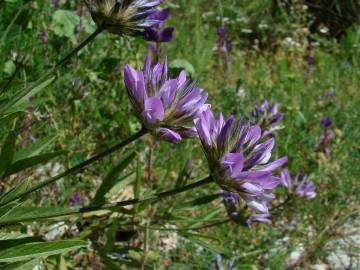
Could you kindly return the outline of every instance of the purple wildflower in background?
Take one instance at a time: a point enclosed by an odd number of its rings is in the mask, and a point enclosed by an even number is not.
[[[314,57],[310,56],[308,56],[306,60],[308,65],[311,66],[313,66],[315,63],[315,61]]]
[[[281,175],[281,179],[283,186],[289,190],[295,189],[295,194],[299,196],[300,197],[305,197],[308,199],[312,199],[316,197],[316,191],[315,193],[316,188],[315,184],[311,181],[309,179],[307,175],[304,175],[300,183],[299,180],[300,175],[298,172],[292,182],[291,177],[288,169],[286,168],[282,170]]]
[[[275,142],[274,138],[267,139],[262,137],[262,133],[261,128],[257,125],[252,125],[248,122],[240,119],[236,122],[233,116],[225,120],[220,112],[216,120],[210,108],[202,113],[196,124],[196,128],[198,132],[209,166],[211,176],[214,181],[219,184],[221,188],[227,191],[236,191],[240,198],[245,202],[247,206],[258,214],[269,214],[267,204],[276,197],[271,191],[281,183],[281,178],[273,176],[273,172],[287,162],[287,158],[283,157],[272,162],[270,160]]]
[[[70,197],[69,204],[71,206],[79,205],[81,202],[81,197],[79,193],[77,192],[76,192]]]
[[[157,17],[153,15],[162,12],[155,9],[158,6],[164,1],[162,0],[85,0],[85,3],[90,11],[92,18],[99,27],[105,27],[106,30],[114,34],[145,37],[145,33],[149,28],[156,27],[163,22],[163,18],[161,16]]]
[[[325,157],[330,157],[331,155],[331,144],[334,138],[334,133],[331,127],[332,127],[332,122],[330,118],[328,117],[324,117],[321,121],[322,127],[323,125],[323,130],[321,135],[320,138],[320,145],[319,147],[322,152],[327,156]]]
[[[219,254],[215,256],[215,261],[214,268],[211,264],[208,269],[211,270],[235,270],[238,269],[234,267],[234,265],[236,257],[233,257],[228,261],[223,262],[223,260],[220,254]]]
[[[159,23],[155,25],[151,28],[146,29],[145,32],[145,39],[148,41],[158,43],[171,42],[173,35],[174,28],[172,27],[168,27],[164,29],[162,29],[165,23],[169,16],[170,11],[171,10],[167,8],[153,14],[149,16],[149,19],[151,19],[159,21]]]
[[[42,43],[46,43],[47,41],[47,35],[45,31],[41,31],[39,34],[39,38]]]
[[[152,27],[145,30],[145,40],[149,41],[150,42],[149,47],[151,51],[155,56],[157,62],[162,50],[160,47],[161,42],[162,43],[167,43],[172,41],[174,28],[172,27],[168,27],[163,29],[164,25],[168,18],[170,13],[170,9],[167,8],[160,11],[150,16],[150,19],[160,20],[160,23]]]
[[[198,118],[200,114],[208,108],[210,104],[205,104],[208,94],[201,89],[197,87],[196,83],[188,80],[185,71],[181,71],[180,75],[174,79],[168,78],[168,69],[167,60],[157,64],[151,68],[151,57],[147,55],[143,70],[137,71],[127,64],[124,69],[124,79],[128,94],[134,110],[137,116],[143,125],[157,137],[173,143],[178,143],[184,138],[194,137],[197,135],[194,126],[194,120]]]
[[[279,106],[276,102],[271,106],[268,100],[264,100],[262,104],[258,107],[256,107],[253,114],[254,118],[254,122],[260,126],[262,128],[263,132],[262,136],[266,137],[273,136],[275,131],[281,129],[281,126],[279,126],[279,122],[283,119],[284,115],[285,114],[279,111]]]
[[[231,55],[232,47],[233,47],[232,42],[228,39],[227,34],[227,29],[223,26],[222,26],[218,28],[217,32],[217,36],[216,45],[214,49],[215,55],[217,59],[218,64],[220,64],[222,54],[225,54],[226,76],[227,80],[230,78],[232,61]]]

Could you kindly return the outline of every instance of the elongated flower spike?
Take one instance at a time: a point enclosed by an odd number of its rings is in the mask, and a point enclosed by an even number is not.
[[[284,115],[284,113],[280,112],[279,109],[279,104],[275,103],[271,106],[268,100],[264,100],[262,104],[258,107],[256,107],[253,114],[254,118],[254,122],[256,123],[262,128],[263,132],[262,136],[268,137],[273,136],[275,131],[280,129],[283,127],[279,126],[279,122],[283,119]]]
[[[159,12],[155,8],[161,4],[164,0],[85,0],[85,3],[89,10],[93,19],[98,26],[99,27],[104,28],[109,32],[120,35],[139,36],[144,36],[146,29],[157,26],[163,22],[161,16],[155,17],[153,15]]]
[[[204,150],[209,166],[211,177],[221,188],[228,192],[236,192],[239,196],[241,200],[245,202],[247,206],[258,214],[269,214],[267,204],[276,197],[270,192],[281,183],[281,179],[272,173],[287,162],[287,158],[283,157],[272,162],[270,160],[275,142],[274,138],[266,139],[261,136],[262,132],[258,125],[252,125],[248,122],[240,119],[237,122],[232,115],[226,121],[221,113],[215,118],[210,108],[202,113],[196,123],[196,128]]]
[[[205,103],[209,95],[201,89],[197,87],[196,83],[188,80],[185,71],[182,71],[178,77],[174,79],[168,78],[168,71],[167,60],[157,64],[151,68],[151,57],[148,55],[145,61],[143,70],[137,71],[127,64],[124,69],[124,79],[128,95],[134,110],[138,118],[145,128],[152,132],[152,134],[161,139],[174,143],[178,143],[184,138],[196,137],[197,133],[194,127],[194,122],[210,105]]]
[[[316,188],[315,184],[311,181],[310,181],[308,176],[306,175],[303,176],[301,182],[299,182],[299,178],[300,174],[298,172],[292,182],[291,177],[288,169],[286,168],[281,171],[281,180],[284,187],[290,190],[294,189],[295,190],[295,194],[300,197],[304,197],[308,199],[312,199],[316,197],[316,191],[315,193]]]

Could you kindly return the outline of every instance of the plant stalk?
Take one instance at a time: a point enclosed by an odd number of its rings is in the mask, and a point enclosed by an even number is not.
[[[5,205],[15,200],[22,198],[27,195],[44,187],[57,181],[62,178],[67,176],[78,172],[87,166],[113,153],[117,151],[138,139],[147,133],[149,131],[145,128],[142,128],[140,131],[121,142],[102,152],[69,169],[64,172],[38,184],[26,191],[18,195],[10,200],[4,202],[0,204],[0,207]]]
[[[122,206],[132,205],[141,203],[157,201],[165,198],[170,197],[175,195],[213,182],[212,177],[208,176],[198,181],[180,188],[176,188],[168,191],[158,193],[154,195],[147,197],[143,199],[135,199],[127,200],[111,204],[106,204],[81,208],[70,210],[70,208],[68,212],[57,214],[47,214],[43,216],[38,216],[37,220],[41,219],[54,218],[66,216],[82,214],[102,210],[108,210]],[[26,219],[12,220],[14,221],[4,222],[2,225],[0,222],[0,226],[9,225],[16,223],[22,222],[29,221],[33,220],[33,218],[24,218]]]

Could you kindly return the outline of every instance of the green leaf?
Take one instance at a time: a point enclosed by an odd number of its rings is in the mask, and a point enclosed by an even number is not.
[[[180,70],[185,69],[186,72],[192,77],[194,77],[195,73],[195,70],[192,64],[186,60],[184,59],[175,59],[170,63],[169,67],[174,69],[178,69]]]
[[[28,189],[29,185],[29,181],[27,180],[23,180],[16,186],[0,196],[0,204],[6,204],[6,203],[11,201],[19,195],[22,194]]]
[[[6,216],[9,212],[13,211],[13,210],[21,205],[21,203],[16,202],[12,202],[12,203],[5,205],[1,207],[0,208],[0,220],[1,218],[1,217]]]
[[[93,203],[94,205],[98,205],[102,204],[106,202],[105,197],[106,193],[108,193],[115,185],[119,183],[118,177],[123,170],[129,165],[134,158],[136,154],[133,152],[131,152],[121,159],[119,163],[113,168],[111,170],[104,179],[97,191],[94,198]],[[124,178],[120,180],[123,180],[127,178]]]
[[[8,122],[13,120],[25,114],[23,113],[25,112],[20,111],[16,111],[2,117],[0,117],[0,126],[2,126],[8,123]]]
[[[8,135],[2,148],[0,156],[0,176],[2,176],[5,171],[9,168],[12,162],[15,150],[16,135],[12,130]]]
[[[73,214],[80,213],[80,210],[68,208],[52,207],[18,207],[12,209],[2,216],[0,218],[0,225],[7,225],[22,222],[27,222],[40,219],[47,218],[52,218],[60,216],[64,216]]]
[[[21,239],[29,237],[29,235],[20,233],[0,233],[0,241],[12,240]]]
[[[223,249],[217,245],[207,242],[199,238],[201,237],[205,237],[202,235],[187,233],[183,233],[183,236],[192,242],[197,244],[215,253],[219,254],[223,254],[225,253]]]
[[[3,267],[0,269],[5,270],[29,270],[34,269],[34,267],[40,264],[40,260],[36,259],[32,260],[29,260],[25,262],[18,262],[5,264],[4,266],[0,266]]]
[[[4,176],[9,176],[24,170],[35,166],[39,164],[47,162],[52,159],[59,156],[67,153],[67,151],[61,150],[62,151],[57,151],[36,156],[20,160],[12,164],[5,172]]]
[[[45,258],[49,256],[63,253],[68,252],[72,250],[87,246],[87,242],[78,240],[63,240],[61,241],[47,242],[33,243],[29,243],[16,246],[0,251],[0,262],[16,262],[36,258]]]
[[[14,109],[22,103],[42,90],[52,83],[56,78],[57,77],[53,76],[48,79],[44,81],[43,80],[39,80],[30,84],[29,86],[22,89],[9,98],[5,104],[0,107],[0,114],[10,113]]]
[[[45,138],[41,139],[40,138],[37,142],[30,145],[26,148],[20,150],[15,153],[14,158],[14,162],[19,160],[27,158],[32,157],[39,154],[47,147],[52,143],[54,142],[54,141],[57,137],[57,135],[52,135]]]
[[[12,60],[8,60],[10,61],[5,62],[3,69],[3,72],[7,74],[7,75],[11,75],[15,72],[16,68],[16,67],[13,61]]]
[[[60,37],[65,37],[69,38],[74,44],[76,42],[75,27],[79,24],[80,20],[79,16],[74,13],[74,12],[66,10],[56,10],[53,15],[52,18],[51,29],[55,34],[56,35]]]

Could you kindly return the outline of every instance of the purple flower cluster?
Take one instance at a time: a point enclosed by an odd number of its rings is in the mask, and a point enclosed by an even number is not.
[[[194,122],[200,115],[204,111],[210,106],[206,103],[208,95],[201,89],[197,87],[196,83],[188,80],[185,71],[182,71],[178,77],[174,79],[168,78],[168,69],[167,60],[161,63],[157,63],[153,68],[151,65],[151,58],[147,55],[143,70],[137,71],[127,64],[124,69],[124,79],[128,94],[134,110],[137,116],[143,125],[157,137],[173,143],[179,143],[182,139],[196,136],[196,130],[194,127]]]
[[[281,126],[279,126],[279,122],[283,119],[284,115],[284,113],[280,112],[278,103],[275,103],[271,106],[268,100],[264,100],[262,104],[258,107],[256,107],[253,114],[254,114],[254,122],[256,123],[262,128],[263,132],[263,136],[273,136],[275,131],[281,129]]]
[[[99,27],[105,27],[106,30],[112,33],[122,35],[137,36],[141,36],[145,37],[146,33],[150,28],[154,27],[156,28],[163,23],[164,19],[161,15],[163,11],[157,11],[155,8],[161,4],[164,0],[85,0],[85,3],[90,11],[92,18]]]
[[[331,155],[331,144],[334,138],[334,133],[331,127],[332,126],[332,122],[329,117],[324,117],[321,121],[322,127],[323,125],[323,130],[321,135],[320,138],[320,145],[319,147],[322,152],[327,156],[325,157],[330,157]]]
[[[288,158],[284,157],[271,162],[270,160],[275,142],[274,138],[263,138],[261,128],[257,125],[252,125],[248,122],[240,119],[237,122],[232,115],[225,121],[221,112],[216,119],[209,108],[201,114],[196,124],[196,128],[208,161],[211,177],[217,183],[226,191],[235,191],[246,204],[251,209],[257,214],[269,215],[269,211],[267,206],[275,197],[271,191],[281,183],[281,179],[273,175],[274,171],[285,164]]]
[[[145,40],[152,42],[158,43],[162,43],[171,42],[173,35],[174,28],[173,27],[169,27],[162,29],[169,16],[170,12],[170,8],[167,8],[153,14],[149,16],[149,19],[155,20],[160,22],[145,30]]]
[[[281,180],[284,187],[290,190],[294,187],[295,191],[296,192],[294,193],[300,197],[304,197],[308,199],[312,199],[316,197],[316,193],[315,191],[316,187],[314,183],[313,182],[309,180],[308,176],[306,175],[303,176],[301,182],[299,182],[299,179],[300,175],[298,172],[294,178],[294,181],[291,180],[291,177],[288,169],[286,168],[282,170],[281,175]]]

